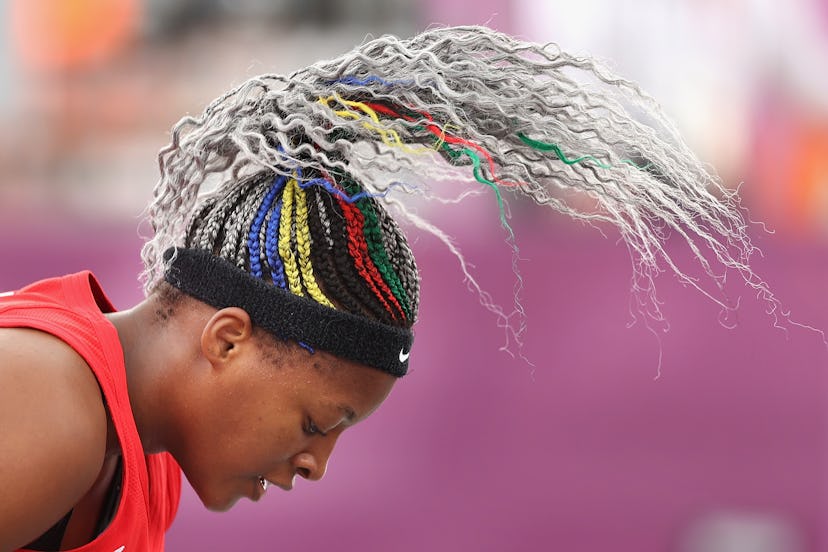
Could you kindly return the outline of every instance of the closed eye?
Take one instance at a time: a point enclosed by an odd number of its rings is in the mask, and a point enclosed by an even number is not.
[[[324,437],[328,434],[322,431],[321,431],[311,418],[309,417],[307,420],[304,430],[306,434],[310,435],[314,435],[318,434]]]

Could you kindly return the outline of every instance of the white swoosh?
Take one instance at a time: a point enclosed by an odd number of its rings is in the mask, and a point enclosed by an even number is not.
[[[4,292],[0,293],[0,297],[3,297],[10,296],[14,295],[14,291],[7,291],[9,292]]]
[[[122,546],[120,547],[113,551],[115,552],[123,552],[125,550],[125,546]]]
[[[402,363],[407,361],[410,355],[410,351],[405,353],[403,349],[402,348],[399,354],[399,361]]]

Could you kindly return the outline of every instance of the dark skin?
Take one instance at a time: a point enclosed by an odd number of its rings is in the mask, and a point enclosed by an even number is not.
[[[131,310],[107,315],[118,332],[124,352],[129,395],[135,421],[146,453],[168,451],[174,456],[206,508],[225,511],[243,496],[257,501],[263,495],[259,476],[288,491],[297,476],[316,481],[324,475],[329,457],[341,432],[370,415],[390,393],[396,377],[319,351],[312,354],[297,345],[278,342],[255,328],[246,312],[238,308],[215,309],[185,296],[178,301],[165,321],[159,318],[160,299],[154,295]],[[0,465],[0,552],[15,550],[36,538],[74,508],[61,548],[73,548],[90,542],[104,497],[114,475],[120,447],[98,385],[86,362],[65,343],[48,334],[28,329],[0,329]]]

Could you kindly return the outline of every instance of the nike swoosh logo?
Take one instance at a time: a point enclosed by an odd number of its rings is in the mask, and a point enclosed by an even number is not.
[[[404,349],[401,349],[399,355],[399,361],[402,363],[406,362],[409,358],[410,354],[410,350],[409,352],[404,352]]]
[[[125,546],[122,546],[120,547],[113,551],[115,552],[123,552],[125,550]]]
[[[9,292],[4,292],[0,293],[0,297],[5,297],[14,295],[14,291],[7,291]]]

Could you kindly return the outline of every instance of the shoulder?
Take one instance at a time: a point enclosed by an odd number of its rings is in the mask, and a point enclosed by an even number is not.
[[[107,416],[102,396],[95,377],[83,358],[62,340],[36,329],[0,329],[0,426],[5,427],[0,449],[0,550],[23,545],[43,532],[75,505],[92,485],[100,472],[106,450]]]

